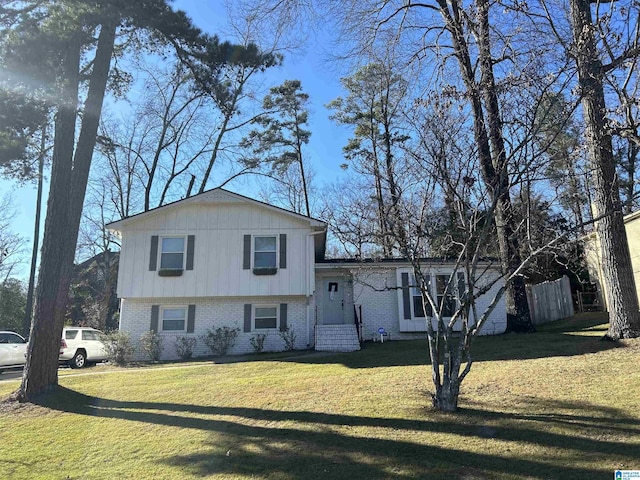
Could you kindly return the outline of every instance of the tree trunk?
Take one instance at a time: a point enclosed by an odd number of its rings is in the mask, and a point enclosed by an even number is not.
[[[302,153],[302,146],[299,126],[296,122],[296,153],[300,171],[302,183],[305,204],[306,212],[307,217],[311,217],[307,187],[307,183],[305,175]],[[296,111],[296,118],[298,116]]]
[[[493,72],[493,62],[490,51],[489,36],[488,3],[484,0],[477,0],[478,14],[479,18],[476,35],[479,47],[479,60],[482,78],[479,86],[475,79],[475,70],[472,64],[469,49],[463,29],[463,16],[457,1],[437,0],[447,28],[451,34],[455,52],[472,109],[474,126],[474,137],[482,170],[483,180],[495,199],[495,221],[503,275],[510,275],[521,263],[518,244],[515,232],[509,189],[509,182],[507,164],[497,93]],[[507,330],[526,332],[535,331],[531,322],[526,294],[524,278],[517,277],[509,284],[505,294],[508,322]]]
[[[36,296],[36,308],[22,381],[17,397],[21,401],[30,401],[57,386],[58,356],[79,227],[87,182],[114,45],[116,24],[102,24],[83,114],[80,134],[74,156],[75,128],[77,112],[81,42],[77,37],[66,53],[64,65],[66,76],[65,101],[59,105],[56,120],[51,182],[45,226],[38,286]]]
[[[518,238],[515,233],[513,209],[509,191],[508,164],[502,129],[502,125],[495,81],[493,73],[493,61],[490,45],[489,16],[489,4],[487,0],[476,0],[478,12],[478,25],[477,39],[479,47],[479,59],[481,74],[481,88],[484,99],[489,137],[492,153],[492,160],[495,170],[498,200],[496,211],[496,226],[498,234],[503,272],[509,274],[517,269],[522,263],[520,255]],[[531,332],[535,330],[531,321],[525,286],[524,277],[517,276],[508,287],[505,296],[508,322],[507,331]]]
[[[454,412],[458,410],[459,387],[459,383],[457,381],[445,383],[442,387],[436,389],[436,392],[432,396],[433,405],[437,410],[447,412]]]
[[[628,143],[626,163],[623,167],[627,176],[627,180],[623,188],[623,190],[625,197],[625,201],[623,205],[623,214],[628,214],[633,213],[635,204],[635,197],[634,197],[636,185],[636,165],[638,154],[638,146],[635,141],[628,139]],[[633,135],[637,138],[637,129],[635,126]],[[631,114],[626,116],[630,118]]]
[[[36,267],[39,248],[39,238],[41,218],[44,161],[46,137],[46,125],[43,125],[42,132],[41,149],[38,161],[38,180],[34,232],[33,245],[29,279],[26,303],[25,314],[23,320],[23,332],[26,336],[30,330],[32,319]]]
[[[601,253],[607,300],[610,316],[610,324],[607,336],[613,339],[639,337],[640,333],[640,315],[637,296],[619,193],[619,189],[616,175],[611,136],[607,129],[605,114],[606,108],[603,85],[603,70],[597,52],[589,0],[570,0],[571,19],[575,45],[574,57],[577,65],[579,86],[582,94],[582,104],[594,191],[594,203],[597,215],[604,217],[596,223],[596,228],[601,246]]]
[[[403,252],[402,245],[408,245],[408,242],[405,225],[398,221],[402,217],[400,213],[400,189],[397,184],[394,169],[394,160],[392,146],[392,135],[388,110],[388,98],[385,96],[381,101],[383,113],[383,121],[384,135],[383,133],[386,178],[389,189],[391,203],[390,208],[391,217],[386,216],[387,230],[397,237],[402,256],[408,257],[409,252]],[[390,218],[396,220],[390,225],[387,223]],[[392,245],[389,250],[392,252]]]
[[[457,411],[461,379],[459,377],[462,354],[462,350],[457,348],[459,344],[455,341],[452,330],[440,317],[438,321],[438,331],[431,334],[429,340],[433,347],[430,351],[432,364],[432,375],[434,380],[435,392],[432,396],[433,407],[441,411],[450,412]],[[442,376],[439,375],[439,360],[442,351]]]

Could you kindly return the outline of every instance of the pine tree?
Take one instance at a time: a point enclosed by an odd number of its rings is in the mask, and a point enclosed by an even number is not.
[[[172,45],[182,60],[190,59],[191,65],[206,64],[214,75],[238,48],[215,37],[207,36],[194,27],[183,12],[173,10],[165,0],[134,2],[119,0],[34,2],[9,2],[0,12],[0,24],[7,26],[0,40],[3,65],[12,76],[14,91],[31,84],[48,103],[54,118],[54,133],[51,178],[36,299],[36,309],[32,325],[26,365],[21,386],[15,398],[27,402],[57,386],[58,354],[83,203],[103,104],[108,83],[118,89],[127,75],[111,63],[130,46],[160,52]]]

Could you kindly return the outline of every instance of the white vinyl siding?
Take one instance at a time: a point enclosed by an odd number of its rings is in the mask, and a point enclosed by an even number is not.
[[[187,307],[165,307],[161,309],[161,331],[186,331]]]
[[[288,215],[252,205],[230,203],[208,204],[204,203],[187,205],[152,215],[122,229],[122,244],[118,277],[118,297],[123,298],[151,298],[269,296],[287,296],[304,295],[313,290],[314,274],[314,237],[308,235],[311,231],[308,222],[294,218]],[[186,235],[195,235],[194,269],[181,277],[164,277],[153,271],[149,271],[149,254],[151,247],[151,237],[158,235],[158,269],[160,269],[161,239],[167,237],[185,237],[185,258],[186,254]],[[252,269],[243,270],[243,235],[251,235],[251,250],[256,236],[276,238],[278,249],[281,234],[287,234],[287,268],[278,268],[277,275],[258,276],[254,274]],[[276,262],[279,262],[279,251],[276,251]]]

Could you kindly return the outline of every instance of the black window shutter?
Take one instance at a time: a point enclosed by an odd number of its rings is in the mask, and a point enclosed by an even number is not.
[[[252,308],[251,304],[244,304],[244,332],[251,332]]]
[[[403,300],[403,305],[404,319],[411,319],[410,299],[409,282],[409,273],[401,273],[402,296]]]
[[[158,332],[159,314],[159,305],[152,305],[151,310],[151,320],[150,329],[151,331],[156,333]]]
[[[188,235],[187,240],[186,270],[193,270],[194,264],[194,251],[195,235]]]
[[[194,332],[195,320],[195,315],[196,305],[191,304],[193,305],[188,305],[187,327],[187,333],[192,333]]]
[[[251,235],[244,235],[243,244],[243,269],[247,270],[251,268]]]
[[[158,245],[158,236],[155,235],[151,237],[150,259],[149,264],[149,271],[155,271],[157,268]]]
[[[286,331],[287,329],[287,311],[288,307],[286,303],[282,303],[284,304],[280,304],[280,331]]]
[[[286,269],[287,265],[287,258],[286,260],[287,252],[287,234],[280,234],[279,257],[280,255],[279,262],[279,268]]]

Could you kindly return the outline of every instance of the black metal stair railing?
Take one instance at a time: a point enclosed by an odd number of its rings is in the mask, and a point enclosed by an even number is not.
[[[354,316],[356,329],[359,342],[362,344],[363,340],[362,323],[362,307],[363,306],[354,304],[353,306],[354,310]]]

